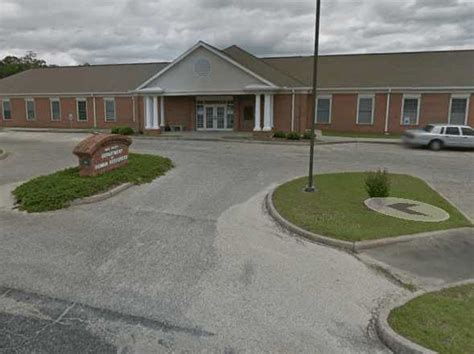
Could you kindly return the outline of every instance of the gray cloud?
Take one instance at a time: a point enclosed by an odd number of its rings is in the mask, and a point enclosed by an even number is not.
[[[219,47],[237,44],[257,55],[310,54],[313,46],[315,0],[129,0],[77,0],[73,2],[61,0],[0,0],[0,57],[10,54],[21,55],[31,49],[51,63],[60,64],[133,62],[171,60],[198,41],[203,40]],[[323,0],[321,27],[321,53],[381,52],[390,51],[472,48],[474,28],[474,0]]]

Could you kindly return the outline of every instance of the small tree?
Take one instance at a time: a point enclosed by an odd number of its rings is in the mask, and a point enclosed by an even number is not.
[[[365,180],[365,184],[367,192],[371,198],[382,197],[388,197],[390,193],[391,181],[387,170],[378,169],[376,172],[369,172]]]

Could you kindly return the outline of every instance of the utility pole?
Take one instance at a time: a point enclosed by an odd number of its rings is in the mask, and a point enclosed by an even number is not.
[[[321,0],[317,0],[316,7],[315,39],[314,53],[313,70],[313,81],[312,104],[312,114],[311,131],[310,154],[308,184],[304,191],[308,192],[315,192],[316,190],[313,173],[314,165],[314,147],[315,143],[316,113],[317,87],[318,67],[319,45],[320,18]]]

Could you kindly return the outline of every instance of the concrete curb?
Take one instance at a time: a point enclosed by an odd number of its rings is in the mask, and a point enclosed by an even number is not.
[[[6,159],[8,156],[8,152],[6,150],[2,149],[0,149],[0,160]]]
[[[108,199],[120,193],[133,186],[133,184],[131,183],[125,183],[103,193],[84,198],[79,199],[75,200],[70,203],[69,202],[69,207],[73,206],[77,206],[81,205],[94,203]]]
[[[436,237],[449,235],[451,232],[455,231],[474,230],[468,227],[464,228],[452,229],[428,232],[409,235],[405,235],[374,240],[364,241],[357,241],[353,242],[334,239],[305,230],[283,218],[276,209],[273,203],[273,195],[277,187],[269,192],[266,197],[266,206],[269,213],[276,222],[291,232],[313,241],[334,247],[337,247],[357,253],[360,251],[373,248],[400,243],[422,238]]]
[[[187,141],[201,141],[224,142],[242,143],[253,144],[275,145],[292,146],[308,146],[310,141],[288,141],[284,140],[280,141],[276,140],[264,140],[250,139],[228,138],[197,138],[177,136],[161,136],[151,137],[141,136],[135,135],[134,138],[142,139],[147,140],[164,140]],[[317,140],[315,145],[330,145],[353,144],[384,144],[399,145],[399,142],[386,141],[362,141],[358,140],[336,141],[331,141]]]
[[[394,331],[388,322],[388,317],[393,310],[404,305],[410,301],[422,295],[429,293],[440,291],[444,289],[470,284],[474,284],[474,279],[448,284],[430,289],[425,291],[420,291],[392,302],[386,302],[377,313],[375,324],[377,334],[382,342],[395,353],[417,354],[422,353],[431,354],[435,352],[411,341]]]

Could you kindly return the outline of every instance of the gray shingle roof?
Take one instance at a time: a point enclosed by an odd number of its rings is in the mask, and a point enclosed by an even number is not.
[[[318,68],[318,86],[324,88],[357,88],[392,87],[474,87],[474,50],[465,50],[463,51],[450,51],[406,53],[344,55],[329,55],[320,57]],[[312,86],[313,56],[299,57],[261,58],[261,60],[303,82],[308,86]]]
[[[437,87],[474,87],[474,50],[455,51],[378,54],[335,55],[321,56],[319,64],[319,87],[328,88]],[[170,63],[144,63],[136,64],[98,65],[74,67],[61,67],[29,70],[0,80],[0,95],[31,94],[125,93],[133,90],[148,79],[166,67]],[[232,46],[222,51],[225,55],[276,85],[284,87],[311,87],[313,56],[258,58],[236,46]]]
[[[145,63],[141,64],[129,64],[99,65],[68,67],[55,67],[29,70],[0,80],[0,94],[32,94],[65,93],[122,93],[127,92],[136,88],[142,83],[168,65],[168,63]]]

